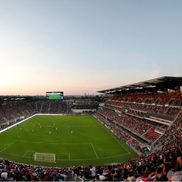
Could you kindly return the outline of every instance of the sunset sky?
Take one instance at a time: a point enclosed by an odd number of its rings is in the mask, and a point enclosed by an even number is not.
[[[182,0],[79,0],[0,0],[0,95],[18,94],[29,95],[45,94],[46,91],[52,91],[57,90],[64,91],[66,95],[71,94],[95,94],[96,91],[119,86],[126,84],[145,80],[161,76],[182,76]]]

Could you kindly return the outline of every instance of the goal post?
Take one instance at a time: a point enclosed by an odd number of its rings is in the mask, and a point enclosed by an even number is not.
[[[41,153],[35,152],[34,155],[34,161],[40,162],[44,162],[55,163],[56,161],[56,155],[53,153]]]

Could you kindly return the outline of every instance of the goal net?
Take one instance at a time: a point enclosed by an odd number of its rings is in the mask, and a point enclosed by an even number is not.
[[[34,160],[40,162],[46,162],[55,163],[56,161],[56,157],[54,153],[41,153],[35,152],[34,155]]]

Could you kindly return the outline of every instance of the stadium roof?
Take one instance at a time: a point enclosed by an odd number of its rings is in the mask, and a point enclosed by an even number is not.
[[[182,77],[174,77],[168,76],[165,76],[161,77],[145,81],[141,82],[139,82],[132,84],[125,85],[123,86],[110,89],[98,91],[100,93],[112,94],[115,93],[130,93],[143,92],[148,91],[152,92],[157,91],[166,91],[169,89],[174,90],[179,87],[182,86]]]

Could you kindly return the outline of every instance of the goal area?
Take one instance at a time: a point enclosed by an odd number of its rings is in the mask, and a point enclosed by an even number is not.
[[[55,163],[56,161],[56,155],[53,153],[41,153],[35,152],[34,155],[34,161],[43,162]]]

